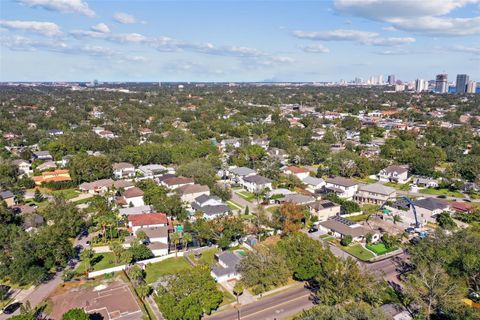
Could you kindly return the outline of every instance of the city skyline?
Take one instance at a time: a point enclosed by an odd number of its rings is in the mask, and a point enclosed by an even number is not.
[[[259,1],[193,1],[121,2],[112,7],[110,2],[86,0],[16,0],[1,2],[0,27],[0,81],[90,81],[95,78],[104,81],[216,81],[251,82],[264,81],[281,82],[350,81],[357,77],[367,79],[373,75],[395,75],[396,80],[435,79],[437,74],[448,74],[449,83],[454,82],[457,74],[468,74],[470,80],[478,80],[480,76],[480,1],[388,1],[376,0],[359,2],[351,0],[283,2]]]

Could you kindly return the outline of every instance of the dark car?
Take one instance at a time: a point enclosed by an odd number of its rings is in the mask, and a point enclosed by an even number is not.
[[[408,241],[413,245],[417,245],[421,240],[421,238],[419,237],[414,237]]]
[[[22,304],[23,303],[18,302],[14,302],[16,303],[13,303],[4,308],[3,311],[4,314],[10,314],[14,313],[17,309],[19,309]]]
[[[313,233],[318,231],[319,230],[318,227],[314,226],[312,226],[308,231],[309,233]]]
[[[411,234],[415,232],[415,228],[411,227],[409,227],[405,229],[405,232],[409,233],[410,234]]]

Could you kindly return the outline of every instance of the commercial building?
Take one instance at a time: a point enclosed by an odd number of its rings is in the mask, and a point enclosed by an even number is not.
[[[456,93],[466,93],[467,91],[467,85],[469,81],[469,76],[465,74],[458,74],[456,80]]]
[[[447,93],[448,91],[448,75],[446,74],[438,74],[437,76],[436,74],[435,91],[435,92],[440,93]]]
[[[467,89],[467,93],[476,93],[476,89],[477,85],[475,81],[471,80],[468,82]]]

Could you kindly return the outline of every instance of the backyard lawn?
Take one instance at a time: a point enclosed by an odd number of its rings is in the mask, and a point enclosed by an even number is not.
[[[254,194],[251,193],[247,191],[243,190],[241,191],[237,191],[236,193],[242,198],[250,202],[252,202],[255,198]]]
[[[427,189],[422,189],[418,191],[423,194],[434,195],[439,195],[453,197],[461,198],[465,196],[461,193],[457,191],[451,191],[447,189],[441,189],[429,188],[425,188]]]
[[[156,263],[148,264],[146,267],[146,276],[145,281],[149,284],[154,282],[158,280],[162,276],[174,273],[183,270],[193,268],[183,257],[178,257],[176,258],[170,258],[166,260]]]
[[[374,257],[374,254],[360,245],[361,244],[354,244],[345,247],[340,245],[338,247],[345,251],[359,259],[363,261],[369,260],[370,259]]]
[[[378,244],[370,245],[365,246],[370,250],[374,252],[375,254],[380,255],[396,250],[398,248],[393,248],[387,249],[383,243],[376,243]]]
[[[211,266],[215,264],[216,263],[214,255],[218,252],[217,248],[212,248],[203,251],[199,259],[198,260],[192,255],[189,256],[192,261],[197,264],[201,264]]]
[[[91,262],[93,271],[95,271],[109,268],[117,266],[122,264],[121,262],[117,263],[115,263],[115,259],[112,253],[108,252],[106,253],[102,253],[94,254],[93,259],[92,257]],[[79,265],[77,269],[76,268],[77,273],[85,273],[85,271],[86,267],[84,262],[82,261]]]
[[[235,297],[229,292],[219,284],[217,284],[217,289],[223,293],[223,300],[221,304],[219,305],[222,306],[227,305],[235,301],[236,301],[236,297]]]

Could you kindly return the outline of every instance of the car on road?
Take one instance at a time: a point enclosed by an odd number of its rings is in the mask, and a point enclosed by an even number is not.
[[[4,314],[12,314],[18,309],[19,309],[22,304],[23,303],[18,302],[14,302],[16,303],[13,303],[4,308],[3,311]]]
[[[319,231],[318,227],[316,226],[312,226],[308,231],[308,233],[313,233]]]

